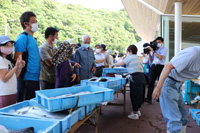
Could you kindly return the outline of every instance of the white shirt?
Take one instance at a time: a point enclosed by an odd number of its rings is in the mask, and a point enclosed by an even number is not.
[[[9,95],[16,94],[17,92],[17,80],[15,72],[12,77],[5,83],[4,82],[0,80],[0,96]],[[4,58],[0,56],[0,69],[6,69],[8,71],[12,70],[13,67],[10,61],[5,58]]]
[[[96,52],[95,56],[95,60],[99,60],[100,59],[105,58],[104,54],[100,53],[98,55]],[[100,63],[95,63],[96,67],[99,67],[104,66],[104,62]]]

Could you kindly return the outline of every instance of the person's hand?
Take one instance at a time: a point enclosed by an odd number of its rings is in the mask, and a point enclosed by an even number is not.
[[[95,73],[96,72],[96,68],[94,67],[93,66],[92,73]]]
[[[150,49],[153,53],[154,52],[153,48],[149,47],[149,51]]]
[[[18,55],[20,56],[17,58],[17,61],[15,65],[18,69],[19,67],[22,62],[22,55]]]
[[[77,81],[76,79],[78,85],[79,83],[80,85],[80,77],[81,76],[77,75]]]
[[[116,67],[115,66],[114,63],[111,67],[112,68]]]
[[[20,69],[24,68],[25,64],[26,64],[24,60],[22,60],[20,65],[19,66],[18,70],[19,69]]]
[[[74,74],[70,77],[72,78],[71,82],[75,81],[76,77],[76,74]]]
[[[145,56],[145,54],[143,52],[141,53],[144,58]]]
[[[156,100],[160,98],[159,97],[161,93],[161,88],[157,86],[154,90],[153,93],[152,97]]]
[[[75,62],[74,67],[79,68],[82,66],[78,63],[76,63]]]

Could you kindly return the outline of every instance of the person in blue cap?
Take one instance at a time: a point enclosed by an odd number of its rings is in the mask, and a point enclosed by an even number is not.
[[[2,35],[1,37],[0,35],[0,108],[11,105],[11,104],[15,104],[17,99],[16,92],[17,94],[17,78],[20,74],[22,69],[25,65],[25,62],[23,61],[21,56],[18,57],[16,63],[12,57],[13,47],[13,43],[16,43],[10,37]]]

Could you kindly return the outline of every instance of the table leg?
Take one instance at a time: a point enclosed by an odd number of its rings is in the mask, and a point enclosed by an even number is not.
[[[125,113],[123,113],[125,117],[126,109],[126,85],[123,86],[124,90],[124,111],[123,112]]]
[[[96,133],[100,132],[99,131],[99,117],[100,107],[95,113],[95,122],[96,128],[95,126],[96,130]]]
[[[191,106],[191,102],[192,92],[192,81],[190,79],[190,104]]]

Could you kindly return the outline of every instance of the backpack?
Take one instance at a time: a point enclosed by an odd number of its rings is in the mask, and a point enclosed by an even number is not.
[[[27,71],[28,57],[28,52],[27,48],[28,44],[28,33],[24,32],[22,33],[20,33],[26,35],[27,37],[26,51],[24,53],[23,51],[22,57],[22,61],[23,59],[26,63],[25,66],[22,70],[19,77],[20,78],[23,80],[26,72]]]

